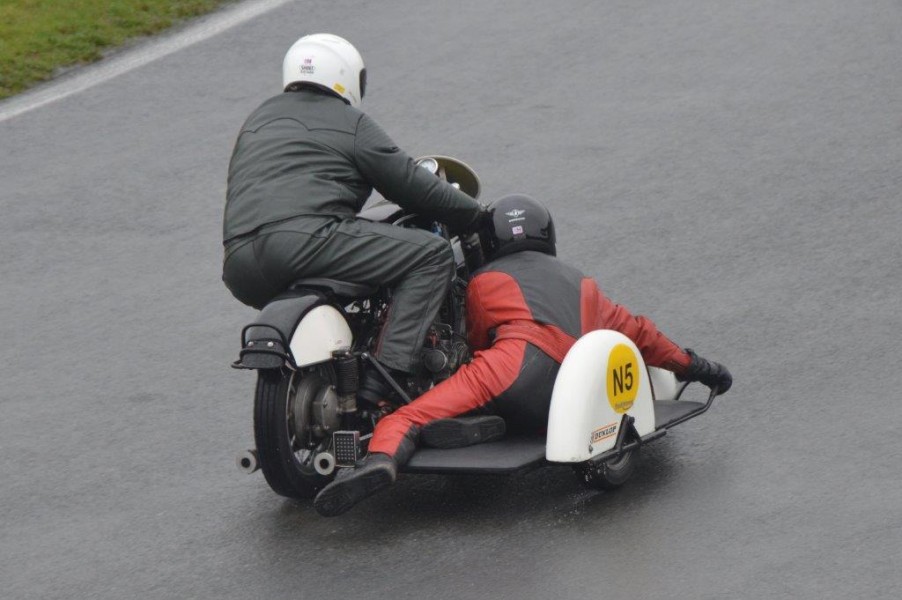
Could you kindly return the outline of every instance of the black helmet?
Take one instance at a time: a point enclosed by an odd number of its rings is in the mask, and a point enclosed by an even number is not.
[[[479,235],[483,251],[487,260],[492,260],[512,253],[531,250],[556,256],[556,241],[553,221],[547,208],[537,200],[522,194],[512,194],[501,198],[491,203],[488,208],[490,216],[485,222]]]

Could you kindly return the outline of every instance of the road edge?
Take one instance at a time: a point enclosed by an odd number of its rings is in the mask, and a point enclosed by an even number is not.
[[[242,24],[292,1],[288,0],[248,0],[199,18],[193,23],[174,33],[164,34],[134,48],[122,52],[93,64],[74,70],[71,74],[39,86],[0,103],[0,123],[90,88],[195,44],[204,41],[238,25]]]

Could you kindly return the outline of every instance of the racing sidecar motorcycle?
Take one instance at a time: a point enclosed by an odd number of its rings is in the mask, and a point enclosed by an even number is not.
[[[416,474],[511,474],[549,465],[571,466],[580,482],[588,488],[611,490],[622,486],[635,470],[641,446],[664,436],[669,429],[707,411],[717,393],[712,390],[706,402],[680,400],[688,384],[678,382],[672,372],[646,365],[635,344],[621,333],[610,330],[598,330],[586,334],[575,343],[564,359],[554,385],[546,435],[508,436],[498,441],[451,449],[419,448],[401,471]],[[330,479],[336,468],[352,467],[364,453],[367,436],[357,431],[334,431],[327,461],[314,463],[320,478]],[[257,451],[250,450],[238,455],[238,466],[251,474],[260,467]],[[296,494],[281,492],[285,496],[300,497]]]
[[[262,309],[256,320],[243,329],[240,357],[233,367],[258,371],[254,405],[254,448],[238,454],[238,467],[248,473],[261,469],[270,487],[280,495],[297,499],[311,498],[334,478],[338,469],[352,467],[365,453],[367,442],[384,409],[357,402],[357,387],[363,370],[376,369],[404,404],[450,376],[466,359],[465,289],[469,274],[482,260],[478,242],[452,235],[445,225],[409,214],[396,205],[382,201],[363,211],[357,218],[423,229],[446,238],[454,251],[457,268],[454,281],[426,338],[421,371],[405,381],[395,381],[372,355],[391,300],[391,290],[321,278],[300,280]],[[402,471],[412,473],[504,474],[544,465],[572,465],[585,486],[610,490],[623,484],[633,472],[640,446],[664,435],[668,429],[709,409],[715,394],[705,403],[679,400],[682,390],[671,372],[646,367],[634,343],[617,331],[601,330],[585,335],[574,344],[562,364],[555,382],[546,435],[527,437],[508,436],[499,441],[455,449],[419,449]],[[417,164],[477,199],[482,185],[470,167],[451,157],[432,155],[420,158]]]

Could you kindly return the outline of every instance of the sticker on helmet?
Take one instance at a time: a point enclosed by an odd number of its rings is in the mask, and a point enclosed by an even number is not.
[[[632,406],[637,396],[640,380],[639,361],[631,348],[624,344],[618,344],[612,349],[608,358],[607,385],[607,395],[609,403],[614,411],[621,414],[627,412]]]
[[[339,93],[340,94],[344,94],[346,90],[346,88],[339,83],[337,82],[333,84],[333,89]]]
[[[509,217],[508,222],[511,223],[522,221],[526,221],[524,216],[526,211],[522,209],[514,209],[509,211],[504,214]]]
[[[308,57],[303,60],[303,64],[301,65],[300,70],[302,74],[311,74],[315,73],[315,67],[312,63],[313,61],[312,57]]]
[[[512,234],[517,235],[521,235],[525,232],[524,231],[523,227],[518,225],[519,226],[516,226],[512,227]]]

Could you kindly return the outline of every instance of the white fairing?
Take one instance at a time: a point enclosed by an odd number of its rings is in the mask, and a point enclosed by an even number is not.
[[[628,414],[635,419],[635,427],[641,437],[655,430],[655,422],[651,383],[644,361],[634,343],[621,333],[609,330],[597,330],[585,335],[576,342],[565,357],[555,382],[550,408],[546,449],[546,459],[555,462],[583,462],[614,447],[623,414]]]
[[[309,311],[303,318],[294,332],[290,344],[291,353],[298,368],[332,359],[332,351],[350,349],[352,342],[352,333],[346,321],[340,312],[332,306],[322,305]]]

